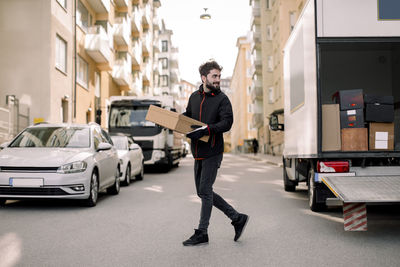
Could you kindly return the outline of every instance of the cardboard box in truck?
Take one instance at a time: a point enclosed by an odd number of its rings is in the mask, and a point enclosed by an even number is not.
[[[393,150],[394,148],[394,123],[370,123],[369,126],[369,150]]]
[[[186,134],[192,131],[191,125],[198,125],[202,126],[206,125],[205,123],[198,121],[178,113],[155,106],[151,104],[146,115],[146,120],[153,122],[159,125],[177,132],[184,134]],[[210,136],[204,136],[198,140],[207,142]]]
[[[340,151],[341,149],[340,115],[339,104],[323,104],[322,107],[322,151]]]
[[[366,128],[345,128],[341,130],[342,136],[341,134],[342,146],[342,151],[368,151],[368,129]]]

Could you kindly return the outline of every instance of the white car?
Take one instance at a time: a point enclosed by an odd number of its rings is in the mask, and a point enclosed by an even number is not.
[[[98,124],[92,123],[88,125],[70,124],[51,124],[44,123],[28,127],[18,135],[0,151],[0,204],[4,205],[7,199],[46,198],[73,199],[80,199],[85,206],[96,206],[99,192],[106,189],[109,194],[118,194],[120,189],[120,168],[118,155],[109,136]]]
[[[129,185],[133,176],[135,176],[136,180],[142,180],[144,176],[144,158],[141,147],[133,141],[131,137],[126,136],[122,135],[112,135],[111,138],[117,150],[120,161],[121,171],[121,178],[124,185]]]

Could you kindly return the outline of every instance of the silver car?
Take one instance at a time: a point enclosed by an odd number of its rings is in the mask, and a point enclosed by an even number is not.
[[[73,199],[80,199],[85,206],[96,206],[99,191],[106,190],[111,194],[118,194],[120,189],[120,167],[117,152],[109,136],[98,124],[92,123],[88,125],[70,124],[42,124],[28,127],[13,139],[0,153],[0,204],[5,204],[7,199],[46,198]]]
[[[121,135],[112,135],[111,138],[117,150],[120,161],[121,171],[121,178],[124,185],[129,185],[131,181],[132,176],[135,176],[135,180],[142,180],[144,176],[144,158],[141,147],[133,141],[132,137]]]

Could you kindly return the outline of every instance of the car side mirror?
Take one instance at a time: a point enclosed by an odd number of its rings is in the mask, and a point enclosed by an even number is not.
[[[129,150],[137,150],[141,147],[139,145],[134,143],[135,144],[131,144],[129,147]]]
[[[5,148],[11,143],[9,142],[5,142],[1,144],[0,145],[0,150]]]
[[[269,124],[270,130],[275,131],[283,131],[284,129],[284,124],[279,124],[278,116],[276,115],[271,115],[269,119]]]
[[[99,144],[97,150],[97,151],[110,150],[112,147],[112,145],[108,143],[102,142],[100,143]]]

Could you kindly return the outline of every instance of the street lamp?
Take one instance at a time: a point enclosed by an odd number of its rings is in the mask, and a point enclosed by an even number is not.
[[[207,20],[211,19],[211,15],[207,13],[207,9],[209,8],[204,8],[204,14],[200,15],[200,19]]]

